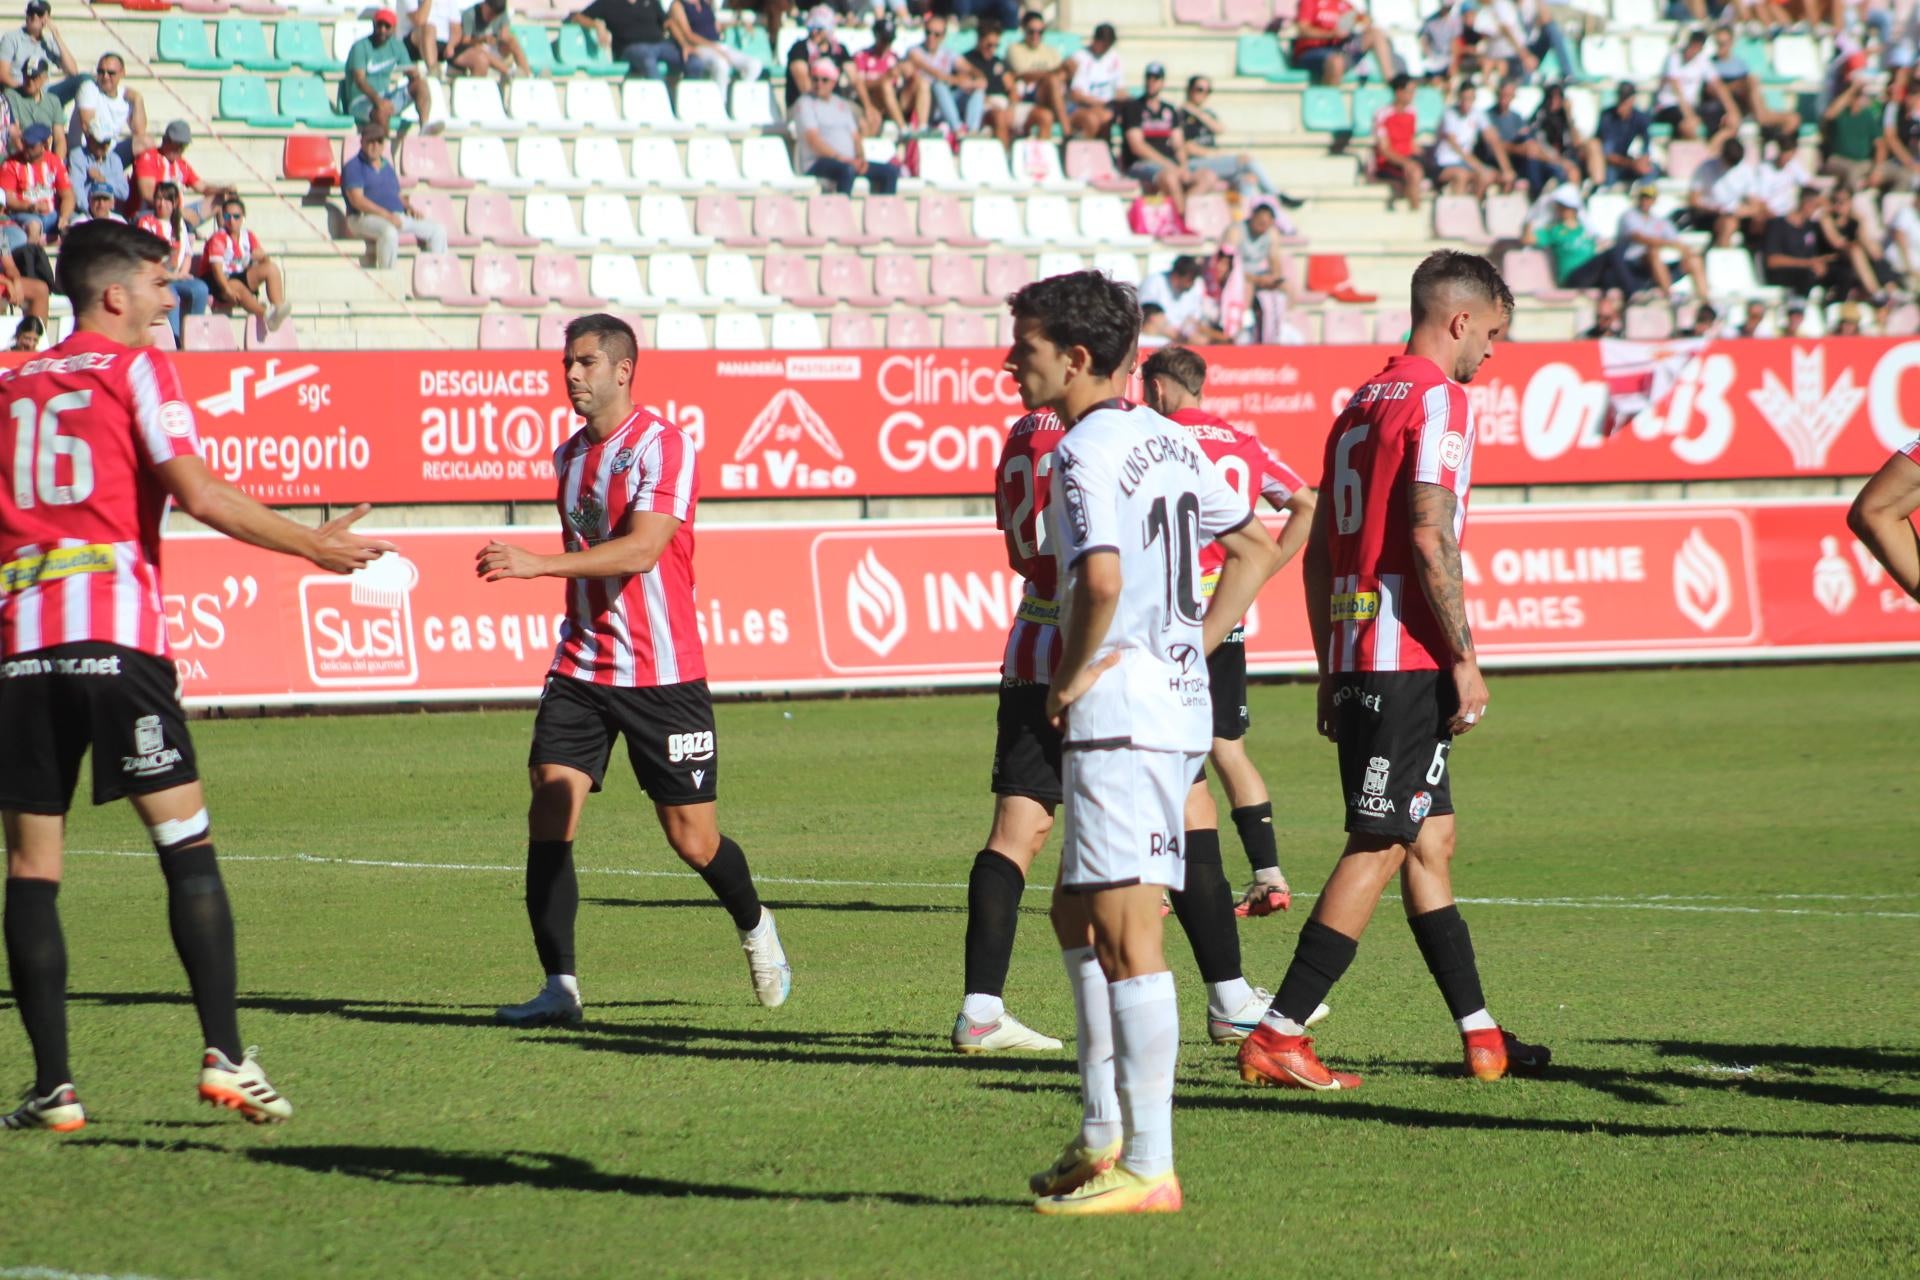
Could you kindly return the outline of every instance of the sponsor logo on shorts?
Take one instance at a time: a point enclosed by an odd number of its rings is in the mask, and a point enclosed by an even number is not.
[[[700,761],[712,759],[715,753],[715,735],[712,730],[667,735],[666,746],[669,762]]]
[[[1149,857],[1179,856],[1181,852],[1180,837],[1174,833],[1155,833],[1150,836],[1149,845]]]
[[[1376,796],[1384,795],[1390,769],[1390,760],[1385,757],[1375,756],[1370,758],[1363,781],[1362,788],[1364,794]]]
[[[1432,810],[1432,798],[1429,792],[1423,790],[1414,794],[1410,801],[1408,808],[1408,817],[1415,822],[1421,822]]]
[[[1333,697],[1333,706],[1338,707],[1348,702],[1357,702],[1363,709],[1379,713],[1382,709],[1382,695],[1378,693],[1369,693],[1362,686],[1349,684],[1337,688]]]
[[[689,772],[694,787],[697,791],[702,785],[707,772],[705,770],[694,770]]]
[[[117,676],[122,673],[121,659],[117,656],[49,659],[43,658],[30,658],[7,662],[0,666],[0,678],[14,678],[41,675]]]
[[[137,777],[150,777],[164,773],[184,759],[181,751],[166,746],[164,730],[160,717],[150,715],[137,718],[133,723],[133,747],[135,754],[122,758],[122,772]]]

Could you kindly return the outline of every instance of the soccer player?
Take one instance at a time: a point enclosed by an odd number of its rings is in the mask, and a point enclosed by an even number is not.
[[[171,499],[197,520],[231,537],[347,574],[393,548],[349,530],[369,509],[362,505],[314,530],[273,513],[211,474],[199,456],[195,420],[170,360],[149,346],[153,329],[173,305],[167,241],[120,222],[98,220],[72,229],[62,246],[57,281],[77,316],[70,339],[0,375],[0,482],[0,800],[8,862],[3,931],[13,993],[34,1051],[36,1078],[27,1098],[0,1126],[75,1131],[88,1122],[69,1070],[65,998],[67,959],[58,912],[65,818],[89,747],[95,805],[126,797],[148,829],[167,885],[169,930],[189,980],[203,1036],[198,1096],[257,1122],[285,1120],[292,1112],[237,1031],[234,924],[217,862],[203,792],[168,650],[160,573],[161,527]]]
[[[1848,513],[1848,526],[1888,572],[1896,584],[1912,598],[1920,601],[1920,539],[1910,518],[1920,506],[1920,438],[1891,455],[1858,494]]]
[[[537,713],[529,762],[531,788],[525,905],[546,984],[530,1001],[498,1009],[498,1021],[520,1027],[580,1024],[583,1015],[573,947],[579,894],[572,847],[587,794],[600,790],[616,736],[625,737],[629,761],[674,852],[700,875],[734,920],[757,1000],[770,1009],[787,1000],[792,976],[770,911],[762,907],[742,848],[719,831],[716,808],[718,747],[693,596],[694,513],[699,493],[694,445],[683,430],[631,402],[639,346],[630,325],[608,314],[591,314],[569,322],[563,364],[569,401],[587,423],[554,454],[565,552],[548,556],[495,540],[476,553],[476,573],[486,580],[551,577],[567,580],[565,621]]]
[[[1042,409],[1025,415],[1010,428],[996,472],[996,518],[1005,540],[1009,566],[1023,578],[1026,587],[1004,650],[991,785],[996,803],[986,844],[976,855],[969,875],[964,1000],[952,1032],[953,1048],[962,1053],[1061,1049],[1062,1042],[1031,1029],[1006,1011],[1003,996],[1027,873],[1048,838],[1062,794],[1060,736],[1046,714],[1047,687],[1059,649],[1056,565],[1043,520],[1049,496],[1053,451],[1065,429],[1052,410]]]
[[[1183,888],[1182,815],[1185,797],[1210,742],[1205,653],[1246,609],[1275,564],[1274,542],[1183,429],[1122,397],[1141,323],[1134,292],[1096,271],[1052,277],[1023,288],[1011,300],[1016,329],[1006,364],[1028,409],[1053,409],[1067,428],[1053,455],[1058,486],[1047,515],[1063,591],[1059,649],[1046,707],[1063,735],[1064,840],[1052,916],[1075,998],[1085,1121],[1053,1165],[1029,1179],[1043,1214],[1175,1212],[1183,1200],[1173,1167],[1172,1096],[1179,1032],[1174,986],[1161,947],[1160,893]],[[1198,548],[1217,537],[1227,552],[1212,611],[1203,618]]]
[[[1398,871],[1410,928],[1463,1037],[1466,1068],[1480,1080],[1545,1067],[1549,1051],[1520,1042],[1499,1027],[1486,1008],[1467,926],[1455,906],[1449,867],[1455,844],[1449,756],[1453,740],[1486,716],[1488,697],[1467,619],[1459,544],[1469,489],[1475,433],[1465,388],[1509,324],[1514,299],[1486,258],[1443,250],[1425,258],[1412,278],[1412,334],[1406,350],[1355,392],[1328,437],[1322,477],[1332,496],[1316,510],[1304,562],[1306,605],[1321,674],[1317,712],[1319,731],[1336,743],[1347,817],[1345,850],[1299,936],[1293,960],[1262,1023],[1241,1046],[1240,1073],[1248,1082],[1323,1090],[1358,1088],[1359,1076],[1329,1071],[1313,1052],[1304,1022],[1348,967],[1382,891]]]

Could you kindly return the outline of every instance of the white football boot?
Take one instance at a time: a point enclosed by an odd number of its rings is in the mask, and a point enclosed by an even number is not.
[[[291,1104],[281,1097],[267,1078],[257,1060],[258,1048],[249,1045],[241,1063],[236,1066],[218,1049],[209,1047],[204,1050],[198,1088],[199,1096],[208,1103],[236,1110],[249,1122],[257,1124],[286,1121],[294,1114]]]
[[[952,1035],[953,1048],[960,1053],[969,1054],[1016,1051],[1057,1051],[1063,1048],[1062,1042],[1029,1028],[1009,1013],[1003,1012],[1000,1018],[990,1023],[975,1022],[962,1013],[957,1016]]]
[[[763,907],[760,923],[754,931],[737,931],[747,959],[751,981],[757,1000],[766,1008],[777,1008],[785,1002],[790,994],[792,973],[778,935],[772,912]]]

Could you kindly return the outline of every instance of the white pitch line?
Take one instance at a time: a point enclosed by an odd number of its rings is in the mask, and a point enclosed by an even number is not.
[[[1612,897],[1565,897],[1543,898],[1501,897],[1463,897],[1456,900],[1463,904],[1573,910],[1641,910],[1696,914],[1770,915],[1843,918],[1920,919],[1920,912],[1823,910],[1815,908],[1748,906],[1675,901],[1665,894],[1644,898]],[[224,862],[283,863],[411,871],[447,871],[516,874],[525,871],[522,865],[423,862],[330,857],[305,853],[287,855],[220,855]],[[754,875],[758,884],[835,888],[964,890],[970,887],[964,882],[881,881]],[[627,868],[579,867],[578,874],[655,879],[696,879],[694,872]],[[133,858],[152,856],[149,850],[68,850],[70,855]],[[1847,895],[1773,895],[1783,897],[1843,898]],[[1902,895],[1861,895],[1859,900],[1875,900]],[[1316,893],[1294,894],[1303,901],[1314,900]],[[1385,895],[1386,900],[1398,901],[1397,895]],[[1049,886],[1033,886],[1049,893]]]
[[[59,1269],[32,1266],[28,1267],[0,1267],[0,1280],[155,1280],[155,1278],[131,1273],[112,1275],[96,1273],[82,1273]]]

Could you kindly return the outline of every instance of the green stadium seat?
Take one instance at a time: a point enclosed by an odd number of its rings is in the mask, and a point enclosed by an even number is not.
[[[728,46],[742,51],[760,61],[766,69],[766,75],[771,78],[778,68],[771,40],[765,30],[757,24],[751,27],[735,24],[722,31],[722,41]]]
[[[287,70],[293,64],[273,55],[269,49],[264,28],[258,19],[250,17],[223,17],[217,21],[216,48],[221,58],[250,71],[262,72]]]
[[[1340,88],[1332,86],[1308,86],[1302,95],[1302,127],[1307,130],[1325,133],[1351,131],[1353,127],[1353,116],[1348,98]]]
[[[531,73],[536,76],[551,78],[563,74],[562,69],[554,57],[552,38],[547,29],[535,24],[513,23],[510,29],[519,41],[528,60]]]
[[[1414,106],[1417,121],[1416,128],[1421,133],[1429,133],[1437,128],[1445,109],[1445,96],[1438,87],[1423,86],[1415,91]],[[1355,118],[1358,123],[1362,118],[1356,106]],[[1370,125],[1372,117],[1371,111],[1364,119]]]
[[[171,16],[161,18],[157,34],[156,57],[159,62],[183,65],[194,70],[227,70],[232,63],[216,56],[209,44],[206,24],[199,19]]]
[[[1277,38],[1264,34],[1239,36],[1236,46],[1236,71],[1239,75],[1266,79],[1277,83],[1287,69]]]
[[[611,54],[601,49],[598,40],[577,24],[569,22],[559,28],[557,60],[558,68],[570,74],[580,72],[590,75],[608,77],[625,77],[629,69],[625,63],[614,60]]]
[[[223,78],[220,83],[218,114],[220,119],[237,121],[264,128],[290,128],[295,121],[280,114],[275,110],[267,81],[258,75],[235,74]]]
[[[1734,55],[1746,64],[1751,74],[1766,84],[1782,84],[1790,81],[1792,77],[1782,75],[1774,69],[1768,44],[1765,40],[1755,37],[1742,37],[1735,40]]]
[[[336,112],[332,89],[318,76],[294,75],[279,80],[279,113],[307,126],[322,130],[345,130],[353,127],[355,123],[352,117]]]
[[[952,49],[956,56],[964,56],[973,51],[977,44],[977,30],[971,27],[951,31],[946,44]]]
[[[301,69],[321,73],[336,74],[344,71],[344,63],[332,56],[326,36],[317,22],[305,19],[283,18],[277,24],[274,43],[276,56]]]
[[[1359,88],[1354,93],[1351,111],[1352,127],[1358,131],[1369,130],[1376,115],[1381,108],[1391,105],[1393,97],[1392,90],[1384,86],[1372,85]],[[1419,106],[1416,99],[1416,113]]]
[[[1063,58],[1069,58],[1083,47],[1085,40],[1077,33],[1049,29],[1044,36],[1044,42],[1060,50]]]

